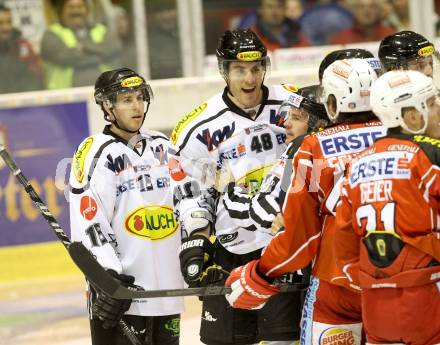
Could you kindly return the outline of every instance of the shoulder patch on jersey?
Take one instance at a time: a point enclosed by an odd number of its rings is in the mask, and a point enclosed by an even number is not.
[[[286,90],[290,92],[297,93],[300,88],[301,87],[291,84],[282,84],[282,87]]]
[[[84,170],[85,162],[87,155],[91,148],[94,140],[93,137],[88,137],[79,147],[75,154],[74,155],[72,165],[74,175],[76,178],[78,182],[83,183],[82,182],[84,178]]]
[[[422,135],[414,135],[412,138],[413,141],[416,142],[425,153],[427,155],[431,162],[437,165],[440,165],[440,140],[426,136]]]
[[[414,135],[413,138],[414,141],[418,143],[426,143],[436,147],[440,148],[440,140],[430,137],[422,135]]]
[[[174,145],[176,144],[179,136],[186,126],[190,123],[197,117],[207,108],[208,104],[207,102],[204,102],[197,107],[193,110],[182,117],[177,124],[173,130],[171,134],[170,138]]]

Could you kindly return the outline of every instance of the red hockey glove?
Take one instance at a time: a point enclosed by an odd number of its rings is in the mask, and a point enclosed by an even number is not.
[[[259,309],[263,307],[269,298],[279,292],[279,288],[276,286],[268,282],[259,275],[257,271],[258,260],[253,260],[245,265],[236,268],[231,273],[226,281],[226,286],[231,287],[232,291],[231,293],[225,296],[231,306],[236,308],[245,309]]]

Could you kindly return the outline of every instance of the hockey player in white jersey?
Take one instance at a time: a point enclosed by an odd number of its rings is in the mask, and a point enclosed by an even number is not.
[[[95,83],[95,101],[104,111],[104,118],[110,123],[103,132],[86,138],[79,146],[73,158],[70,180],[70,212],[72,239],[83,243],[109,272],[127,286],[135,285],[147,290],[182,288],[183,282],[179,269],[178,251],[180,244],[180,232],[178,223],[174,216],[168,169],[168,139],[160,133],[152,131],[139,132],[144,121],[152,96],[151,88],[140,75],[129,69],[123,68],[102,73]],[[143,344],[156,345],[179,344],[179,330],[180,314],[183,310],[183,299],[179,297],[150,299],[120,300],[113,299],[89,284],[88,304],[93,345],[118,345],[127,344],[128,340],[117,325],[122,317]]]
[[[228,191],[221,196],[217,213],[216,234],[223,246],[232,252],[236,250],[236,243],[243,240],[243,236],[248,233],[240,229],[254,227],[253,236],[259,242],[258,236],[265,238],[267,246],[275,230],[273,224],[276,218],[282,225],[281,209],[286,193],[290,184],[292,160],[290,152],[293,145],[289,145],[273,166],[270,172],[266,175],[258,193],[254,195],[246,195],[240,186],[236,186],[235,182],[231,177],[228,186]],[[278,111],[279,116],[285,119],[284,123],[286,130],[286,142],[290,143],[293,139],[318,130],[326,126],[328,122],[328,118],[324,105],[318,101],[317,93],[319,84],[302,88],[295,93],[291,94],[287,100],[283,102]],[[235,241],[222,241],[222,239],[236,237]],[[252,246],[252,238],[247,238],[247,245]]]
[[[292,164],[293,154],[296,150],[298,145],[291,140],[324,127],[330,123],[324,105],[319,101],[320,85],[313,85],[299,89],[297,93],[291,94],[287,100],[282,104],[278,112],[282,118],[286,118],[284,124],[286,128],[286,141],[289,145],[273,167],[270,173],[266,176],[260,191],[256,195],[248,196],[243,194],[240,187],[235,186],[234,181],[229,185],[228,192],[221,197],[220,201],[223,205],[217,213],[217,217],[226,220],[217,225],[216,230],[217,237],[221,240],[223,237],[230,238],[242,227],[248,227],[252,226],[257,229],[254,233],[255,238],[260,234],[265,237],[268,243],[270,239],[267,235],[278,231],[283,225],[283,219],[280,212],[285,198],[285,194],[289,187],[292,174]],[[366,59],[375,68],[380,69],[380,65],[371,52],[363,49],[351,49],[335,50],[327,55],[322,61],[319,67],[318,77],[321,83],[324,70],[333,62],[337,60],[356,58]],[[224,246],[233,252],[235,242],[231,241]],[[234,241],[241,241],[239,235]],[[230,221],[226,221],[228,217]],[[248,241],[248,245],[252,244]]]
[[[220,220],[216,219],[217,203],[224,190],[216,190],[216,176],[227,166],[237,184],[243,187],[251,195],[259,190],[264,176],[285,149],[285,131],[282,118],[277,115],[278,107],[298,88],[285,85],[266,87],[263,82],[270,63],[266,48],[252,30],[225,31],[220,39],[217,51],[220,72],[226,82],[225,90],[204,102],[178,122],[171,135],[173,145],[169,165],[174,188],[175,209],[181,223],[184,237],[180,253],[181,270],[186,281],[190,286],[213,283],[223,284],[225,272],[260,255],[261,249],[266,243],[264,239],[260,242],[253,240],[253,228],[243,229],[244,234],[233,234],[214,241],[213,236]],[[300,304],[300,293],[286,293],[262,310],[249,312],[231,309],[223,296],[204,297],[200,335],[203,343],[211,345],[220,344],[253,344],[261,340],[268,344],[292,344],[299,336],[299,330],[295,325],[299,323],[297,310]],[[234,251],[225,249],[224,245],[234,241]],[[237,242],[237,235],[244,238]],[[247,244],[248,237],[253,244]]]

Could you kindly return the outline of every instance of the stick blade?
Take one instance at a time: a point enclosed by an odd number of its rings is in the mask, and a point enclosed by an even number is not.
[[[120,283],[109,274],[97,261],[86,247],[80,242],[72,242],[69,246],[68,251],[72,259],[78,267],[83,273],[90,282],[105,293],[111,296],[118,290]]]

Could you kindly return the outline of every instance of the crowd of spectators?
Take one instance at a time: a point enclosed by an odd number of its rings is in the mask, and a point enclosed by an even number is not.
[[[136,69],[137,57],[133,21],[128,9],[131,1],[107,0],[44,0],[52,6],[55,19],[50,18],[41,42],[31,44],[21,34],[19,28],[13,26],[13,12],[0,1],[0,71],[2,78],[0,93],[17,92],[44,89],[51,89],[90,85],[102,71],[122,66]],[[394,32],[409,28],[408,0],[248,0],[248,7],[243,9],[230,28],[252,28],[261,38],[269,50],[283,48],[376,41]],[[172,0],[147,0],[147,12],[149,59],[152,79],[182,76],[182,64],[176,1]],[[211,31],[207,28],[206,32],[208,36]]]
[[[259,0],[258,6],[243,15],[237,23],[239,28],[253,28],[262,38],[270,50],[291,47],[301,47],[311,45],[344,44],[359,42],[379,41],[385,36],[404,29],[409,29],[408,0],[345,0],[323,1],[287,0]]]

